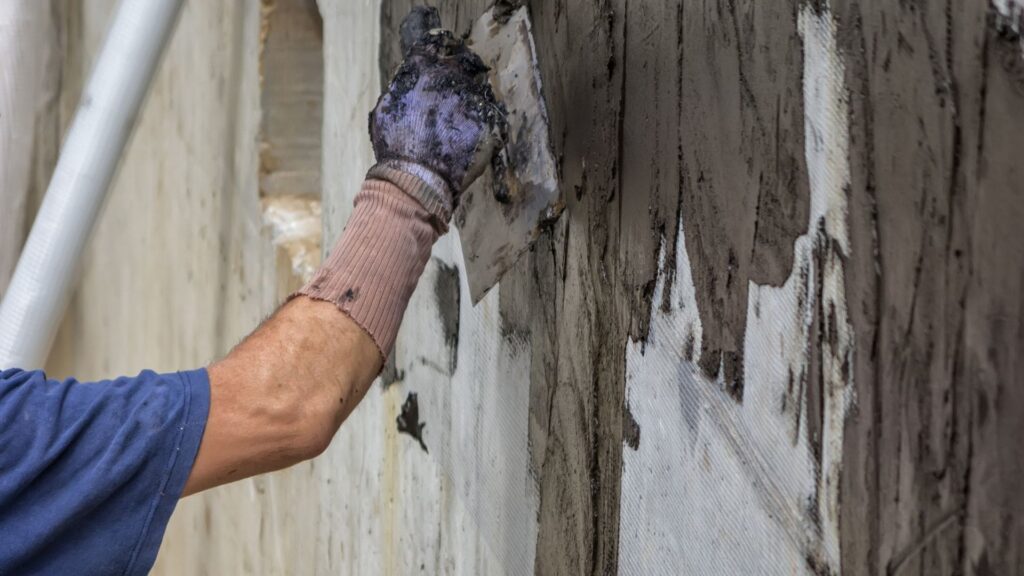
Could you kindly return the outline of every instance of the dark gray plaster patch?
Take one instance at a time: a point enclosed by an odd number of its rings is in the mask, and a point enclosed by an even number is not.
[[[454,374],[457,367],[461,307],[460,272],[458,268],[435,259],[438,269],[434,287],[435,295],[439,309],[441,325],[441,331],[449,354],[448,363],[449,374]]]
[[[624,410],[623,427],[623,438],[625,443],[634,451],[638,450],[640,443],[641,433],[641,429],[632,412],[628,403],[627,403]]]
[[[397,428],[400,433],[404,433],[414,437],[425,452],[429,452],[423,438],[423,431],[426,425],[420,421],[418,402],[418,397],[416,393],[410,392],[402,406],[401,414],[396,418]]]
[[[1018,483],[1024,472],[1024,446],[1006,439],[1018,436],[1024,412],[1021,362],[1023,331],[1024,245],[1019,240],[1019,215],[1024,211],[1019,152],[1024,146],[1024,94],[1003,57],[1009,48],[989,24],[994,16],[992,3],[941,2],[916,4],[843,0],[832,3],[849,87],[851,143],[850,251],[845,262],[848,308],[855,338],[852,378],[856,401],[843,436],[840,543],[843,573],[936,574],[1018,574],[1024,554],[1024,503]],[[979,398],[996,398],[982,421]],[[831,335],[824,329],[814,345],[827,344]],[[918,162],[890,162],[892,158],[911,158]],[[823,309],[820,318],[826,322],[831,310]],[[1020,63],[1019,48],[1012,55]]]
[[[748,281],[779,286],[792,268],[792,241],[807,227],[808,197],[803,155],[802,44],[796,32],[797,12],[806,2],[723,1],[719,3],[534,0],[531,4],[552,123],[553,142],[568,200],[565,216],[501,285],[503,322],[531,336],[530,446],[540,493],[536,573],[617,574],[619,479],[624,430],[622,352],[626,331],[643,332],[646,288],[655,270],[660,233],[666,238],[666,262],[674,262],[672,234],[675,208],[682,215],[704,334],[703,370],[717,374],[727,353],[742,358]],[[1024,475],[1024,443],[1012,442],[1024,417],[1019,350],[1024,349],[1023,244],[1018,241],[1021,209],[1019,152],[1024,144],[1024,111],[1017,46],[988,24],[990,2],[811,1],[814,11],[833,11],[850,101],[850,253],[845,255],[848,307],[855,340],[852,376],[856,400],[844,432],[840,537],[843,573],[873,575],[898,566],[901,574],[1013,573],[1024,542],[1024,500],[1014,481]],[[400,60],[397,24],[413,2],[396,0],[382,3],[381,78],[389,78]],[[487,0],[439,1],[445,23],[462,32],[486,8]],[[820,382],[809,371],[793,375],[796,400]],[[832,336],[825,329],[808,353],[817,355]],[[821,573],[821,560],[809,554],[808,567]],[[939,532],[932,531],[944,517],[955,518]],[[786,406],[799,419],[799,401]],[[950,507],[965,510],[963,515],[947,516]],[[511,307],[506,294],[523,295]]]

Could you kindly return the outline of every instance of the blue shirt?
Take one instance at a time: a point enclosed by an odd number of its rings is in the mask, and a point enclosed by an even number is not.
[[[48,380],[41,371],[0,370],[0,576],[42,574],[146,574],[153,565],[166,526],[190,472],[201,441],[209,409],[209,380],[205,370],[160,375],[147,370],[136,377],[93,383]]]

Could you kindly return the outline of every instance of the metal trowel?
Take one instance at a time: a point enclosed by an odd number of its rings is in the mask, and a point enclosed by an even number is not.
[[[489,168],[463,195],[455,220],[460,233],[471,296],[474,304],[478,303],[539,237],[543,226],[549,225],[559,217],[564,207],[559,190],[556,161],[550,145],[548,113],[543,98],[541,77],[527,7],[511,9],[499,3],[475,22],[466,43],[490,67],[489,79],[496,98],[504,104],[508,113],[508,138],[496,164],[504,169]]]

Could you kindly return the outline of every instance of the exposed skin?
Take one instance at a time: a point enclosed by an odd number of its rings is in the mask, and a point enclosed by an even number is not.
[[[337,430],[363,397],[382,367],[381,355],[373,340],[351,319],[332,304],[299,297],[287,303],[224,358],[208,367],[211,399],[208,419],[198,454],[186,484],[183,496],[260,474],[285,468],[317,456],[326,449]]]

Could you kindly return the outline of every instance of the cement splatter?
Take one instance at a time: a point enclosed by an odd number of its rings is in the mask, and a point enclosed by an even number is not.
[[[424,452],[429,452],[423,438],[423,430],[427,424],[420,422],[419,407],[417,394],[410,392],[402,406],[401,412],[396,419],[397,428],[400,433],[404,433],[410,435],[417,441]]]
[[[627,446],[634,450],[639,450],[641,435],[641,429],[634,417],[627,403],[624,414],[623,423],[623,438]]]
[[[442,261],[435,259],[438,269],[434,284],[434,292],[440,317],[441,333],[448,352],[447,367],[450,374],[454,374],[457,368],[460,320],[461,310],[460,273],[457,267],[449,265]]]

